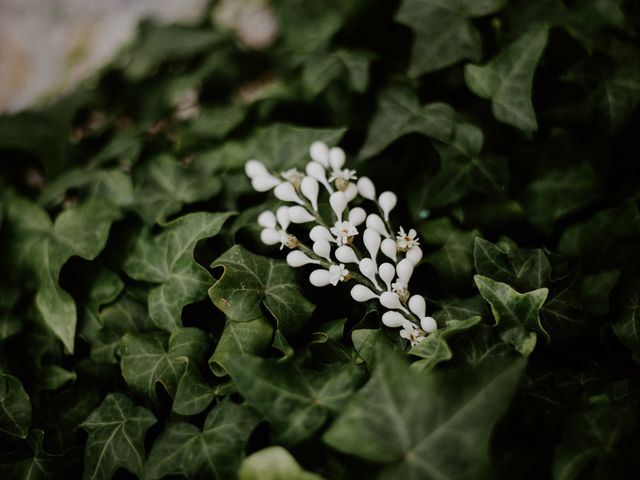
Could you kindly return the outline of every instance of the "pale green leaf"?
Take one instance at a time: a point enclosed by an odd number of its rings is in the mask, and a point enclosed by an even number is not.
[[[239,480],[322,480],[322,477],[304,470],[296,461],[294,457],[285,449],[279,446],[270,446],[254,453],[245,458],[239,470]]]
[[[182,325],[181,314],[183,306],[203,299],[212,281],[212,277],[205,268],[199,265],[193,258],[193,251],[198,241],[216,235],[232,213],[206,213],[202,212],[185,215],[168,224],[158,236],[152,237],[148,234],[142,235],[124,265],[124,270],[132,279],[160,284],[151,290],[148,301],[150,316],[157,326],[171,332]]]

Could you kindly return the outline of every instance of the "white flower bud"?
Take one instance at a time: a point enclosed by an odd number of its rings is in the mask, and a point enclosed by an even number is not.
[[[390,328],[398,328],[402,326],[405,319],[403,315],[398,312],[394,311],[386,311],[382,316],[382,323],[386,326]]]
[[[387,238],[390,236],[386,229],[386,227],[382,219],[376,214],[369,214],[366,220],[366,227],[374,230],[384,237]]]
[[[363,234],[363,241],[366,248],[370,255],[370,258],[375,262],[381,242],[381,238],[379,233],[372,229],[366,228]]]
[[[376,288],[380,288],[376,280],[376,276],[377,270],[376,264],[370,258],[365,258],[360,261],[359,266],[360,272],[374,284]]]
[[[309,280],[312,285],[318,287],[323,287],[329,285],[331,282],[331,274],[328,270],[322,269],[317,269],[310,273]]]
[[[358,284],[353,287],[350,292],[353,299],[358,302],[365,302],[370,300],[374,298],[378,298],[378,295],[376,294],[366,286]]]
[[[387,291],[388,292],[383,292],[380,296],[380,303],[385,307],[389,309],[403,309],[399,297],[396,293]]]
[[[313,259],[309,257],[304,253],[298,250],[293,250],[287,255],[286,260],[289,266],[296,268],[309,264],[318,264],[320,261]]]
[[[420,324],[422,329],[427,333],[431,333],[437,330],[437,324],[434,318],[430,317],[425,317],[421,319]]]
[[[315,242],[322,240],[326,240],[328,242],[335,242],[334,238],[330,232],[326,227],[319,225],[315,225],[311,230],[309,234],[310,239]]]
[[[270,228],[274,229],[277,225],[276,215],[271,211],[266,210],[262,212],[258,217],[257,222],[261,227],[266,228]]]
[[[335,250],[334,255],[337,260],[343,263],[354,263],[358,264],[359,262],[357,256],[352,248],[346,245],[342,245]]]
[[[414,266],[418,264],[422,258],[423,254],[423,253],[420,247],[416,246],[415,246],[411,248],[406,252],[406,259],[410,261]]]
[[[414,295],[409,298],[408,304],[409,308],[417,317],[421,318],[425,317],[426,313],[426,302],[423,296],[419,295]]]
[[[339,221],[342,221],[342,216],[345,209],[347,205],[347,200],[343,192],[337,191],[330,195],[329,201],[334,213]]]
[[[346,198],[348,202],[350,202],[354,200],[357,196],[358,192],[357,188],[353,183],[349,183],[349,184],[344,192]]]
[[[296,203],[300,205],[304,205],[304,203],[299,197],[295,191],[294,187],[291,183],[287,182],[283,182],[276,186],[274,190],[274,194],[279,200]]]
[[[311,202],[313,210],[317,212],[318,208],[317,203],[319,191],[319,186],[317,180],[311,177],[307,176],[302,179],[300,189],[303,195]]]
[[[267,245],[275,245],[281,242],[281,237],[280,233],[276,230],[271,228],[266,228],[261,231],[260,237],[262,242]]]
[[[333,171],[340,170],[344,166],[345,160],[345,152],[339,147],[334,147],[329,150],[329,163]]]
[[[330,254],[331,250],[330,244],[327,240],[321,239],[314,242],[312,247],[315,254],[331,262]]]
[[[413,265],[408,259],[403,259],[396,265],[396,270],[398,277],[403,283],[408,284],[410,279],[413,272]]]
[[[390,211],[396,206],[397,202],[397,196],[393,192],[389,191],[384,191],[379,197],[378,202],[383,212],[384,219],[388,221]]]
[[[251,159],[246,162],[244,168],[245,172],[248,177],[252,179],[256,177],[263,176],[270,176],[269,172],[263,163],[255,159]]]
[[[329,165],[329,148],[325,142],[320,141],[316,141],[311,144],[309,151],[310,156],[314,161],[318,162],[328,169]]]
[[[277,178],[269,174],[265,175],[257,176],[252,178],[251,182],[253,189],[259,192],[264,192],[268,191],[281,184],[281,181]]]
[[[389,258],[396,262],[397,258],[397,246],[395,241],[389,238],[382,240],[381,249],[384,254]]]
[[[283,230],[287,229],[290,223],[289,212],[290,207],[286,206],[279,206],[276,211],[276,217],[279,224]]]
[[[357,186],[358,192],[363,198],[370,200],[375,200],[375,187],[372,181],[367,177],[360,177],[357,182]]]
[[[359,207],[354,208],[350,209],[348,217],[349,222],[355,226],[359,226],[365,221],[367,216],[366,212],[363,208]]]
[[[379,276],[384,282],[387,287],[387,290],[390,291],[392,282],[395,276],[395,267],[390,263],[386,262],[379,266]]]
[[[289,208],[289,218],[292,223],[299,224],[310,222],[315,220],[315,217],[308,212],[304,207],[298,206],[294,206]]]
[[[312,161],[307,164],[305,170],[307,175],[315,179],[323,185],[330,193],[333,192],[333,188],[330,185],[327,180],[325,168],[318,162]]]

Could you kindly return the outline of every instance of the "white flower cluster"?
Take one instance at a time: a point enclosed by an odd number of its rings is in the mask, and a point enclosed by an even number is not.
[[[329,148],[324,142],[316,141],[310,147],[310,160],[303,173],[294,168],[274,175],[259,160],[249,160],[244,167],[255,191],[263,192],[272,190],[277,198],[292,205],[279,207],[275,212],[265,211],[258,216],[258,224],[262,227],[261,238],[264,244],[292,248],[286,259],[292,268],[312,264],[322,267],[312,271],[308,279],[313,286],[321,287],[353,280],[356,284],[351,288],[351,295],[358,303],[377,299],[387,310],[382,316],[382,323],[388,327],[400,329],[400,335],[415,345],[437,328],[435,320],[426,314],[426,303],[423,296],[409,293],[409,284],[414,268],[423,257],[414,228],[406,232],[401,226],[395,237],[389,222],[389,214],[396,207],[397,197],[393,192],[386,191],[377,196],[374,184],[368,177],[356,177],[356,171],[344,168],[345,152],[337,147]],[[311,249],[287,231],[290,224],[316,223],[309,231],[309,238],[313,242]],[[327,192],[332,213],[331,222],[326,223],[320,214],[318,204],[321,189]],[[357,199],[362,199],[361,205],[373,204],[379,213],[368,213],[360,206],[349,206]],[[354,266],[352,271],[345,268],[349,264]]]

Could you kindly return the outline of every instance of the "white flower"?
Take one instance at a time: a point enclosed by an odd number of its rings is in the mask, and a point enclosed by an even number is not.
[[[358,234],[358,230],[351,222],[347,221],[338,221],[330,229],[331,233],[336,237],[337,244],[340,245],[349,244],[350,238]]]
[[[407,234],[401,226],[396,237],[396,243],[399,250],[404,252],[415,246],[419,246],[419,242],[417,237],[417,233],[415,229],[410,229]]]
[[[422,331],[418,328],[410,321],[404,321],[402,325],[403,328],[399,332],[401,337],[406,339],[410,341],[411,346],[415,346],[416,344],[421,342],[425,338]]]
[[[296,168],[292,168],[285,171],[281,172],[281,176],[297,188],[299,188],[300,184],[302,180],[305,176],[305,174],[301,172]]]
[[[334,264],[329,267],[330,279],[330,283],[335,286],[340,281],[345,281],[347,276],[350,272],[344,268],[344,264],[340,264],[338,265]]]
[[[357,179],[356,172],[355,170],[345,169],[340,170],[333,170],[331,175],[328,181],[333,182],[339,179],[346,182]]]

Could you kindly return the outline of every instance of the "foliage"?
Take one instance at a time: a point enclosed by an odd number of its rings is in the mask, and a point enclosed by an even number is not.
[[[280,29],[275,43],[257,48],[245,42],[236,28],[222,28],[212,16],[191,27],[141,25],[138,40],[91,84],[42,109],[0,117],[0,246],[0,477],[5,478],[159,478],[282,479],[640,478],[638,406],[640,402],[640,233],[638,145],[640,122],[640,7],[630,0],[396,0],[303,2],[299,0],[246,3],[266,7]],[[378,304],[354,304],[345,285],[316,289],[286,264],[284,251],[262,245],[255,219],[261,211],[278,207],[267,195],[255,194],[242,169],[247,159],[258,158],[275,173],[304,164],[315,139],[345,148],[351,167],[400,197],[390,223],[417,230],[424,255],[412,278],[412,289],[428,298],[427,313],[436,319],[439,329],[413,348],[380,323]]]

